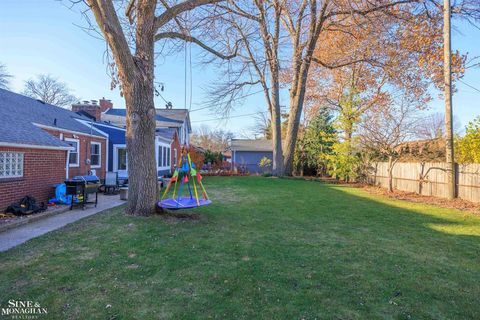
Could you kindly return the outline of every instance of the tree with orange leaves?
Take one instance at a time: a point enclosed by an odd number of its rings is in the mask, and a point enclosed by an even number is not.
[[[440,26],[442,21],[441,12],[430,12],[419,15],[414,15],[408,11],[400,13],[392,9],[391,16],[387,15],[344,21],[342,26],[336,25],[326,29],[319,40],[322,45],[317,47],[313,59],[317,62],[310,75],[307,94],[307,114],[319,107],[327,107],[333,109],[338,115],[338,124],[344,134],[343,139],[350,141],[356,125],[364,113],[372,109],[380,110],[392,104],[395,99],[401,97],[407,99],[418,108],[424,108],[431,98],[428,88],[432,84],[441,90],[443,85],[443,49],[442,34]],[[463,75],[466,56],[456,52],[453,56],[453,78],[457,79]]]

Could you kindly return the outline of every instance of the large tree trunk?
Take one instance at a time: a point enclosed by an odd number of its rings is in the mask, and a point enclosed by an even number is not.
[[[282,144],[281,121],[281,112],[279,96],[278,69],[278,64],[275,63],[271,77],[272,77],[271,101],[272,107],[271,106],[272,132],[273,154],[273,175],[278,176],[284,176],[284,169]]]
[[[272,132],[273,154],[273,175],[278,176],[284,176],[284,164],[282,147],[281,126],[281,113],[279,107],[272,110]]]
[[[302,66],[301,71],[301,76],[299,77],[297,90],[291,90],[290,99],[290,109],[287,130],[285,141],[284,160],[284,166],[285,174],[291,176],[293,172],[293,165],[294,155],[298,134],[305,96],[307,76],[310,65],[310,61],[307,59]]]
[[[154,212],[158,195],[157,168],[155,157],[155,141],[156,113],[154,103],[154,90],[153,86],[154,74],[154,38],[156,30],[155,25],[155,1],[139,2],[137,10],[136,35],[136,51],[133,58],[135,67],[134,77],[122,82],[125,96],[127,111],[127,130],[126,135],[127,145],[129,180],[129,196],[126,213],[134,215],[148,215]]]
[[[153,91],[151,81],[141,81],[144,79],[139,79],[133,83],[131,88],[124,88],[127,112],[127,127],[126,136],[128,160],[129,184],[129,196],[127,204],[126,213],[134,215],[149,215],[155,211],[155,203],[158,197],[157,169],[155,158],[155,113]]]
[[[289,176],[293,175],[293,161],[295,149],[298,133],[303,104],[303,98],[300,106],[298,97],[294,96],[290,98],[290,110],[289,119],[285,141],[284,160],[284,166],[285,174]]]

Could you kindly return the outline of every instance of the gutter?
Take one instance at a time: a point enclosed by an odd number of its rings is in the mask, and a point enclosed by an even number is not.
[[[16,143],[0,142],[0,147],[11,147],[20,148],[37,149],[56,150],[65,150],[63,151],[69,150],[73,150],[73,147],[52,146],[42,145],[23,144],[17,143]]]

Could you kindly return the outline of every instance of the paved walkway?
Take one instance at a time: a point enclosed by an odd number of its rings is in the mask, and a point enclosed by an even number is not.
[[[95,214],[107,209],[115,207],[125,203],[124,201],[120,200],[118,195],[112,196],[99,195],[98,204],[96,208],[92,205],[87,205],[87,209],[83,210],[80,208],[75,208],[71,211],[66,212],[37,221],[26,224],[0,233],[0,252],[6,251],[11,248],[23,243],[31,239],[42,235],[49,232],[63,227],[66,225],[84,218]]]

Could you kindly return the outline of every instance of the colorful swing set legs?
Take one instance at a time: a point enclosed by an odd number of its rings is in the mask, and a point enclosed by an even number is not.
[[[195,165],[191,160],[190,154],[187,152],[185,147],[182,147],[182,154],[178,166],[173,175],[166,189],[157,205],[162,208],[171,209],[187,209],[207,205],[211,203],[202,182],[201,183],[202,177],[196,170]],[[182,197],[183,185],[186,184],[189,193],[189,197]],[[200,199],[197,188],[197,182],[202,191],[203,199]],[[173,184],[173,194],[172,198],[165,198],[171,189]],[[177,192],[177,187],[179,181],[180,185]],[[193,193],[192,190],[191,182],[193,185]]]

